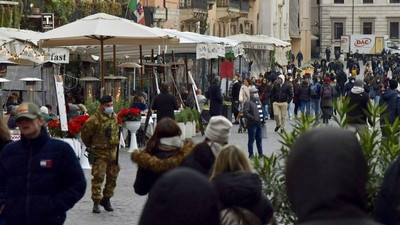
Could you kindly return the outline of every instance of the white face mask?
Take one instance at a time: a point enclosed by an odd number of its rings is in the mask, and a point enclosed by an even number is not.
[[[255,95],[254,93],[254,98],[259,99],[259,94],[257,92]]]
[[[104,109],[104,113],[107,114],[112,114],[113,112],[113,107],[107,107]]]

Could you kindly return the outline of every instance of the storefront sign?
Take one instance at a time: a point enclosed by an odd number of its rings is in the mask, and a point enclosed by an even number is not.
[[[52,61],[58,63],[63,63],[68,64],[69,62],[69,50],[68,50],[64,48],[48,48],[47,51],[45,61]]]
[[[43,32],[54,29],[54,14],[52,13],[43,13],[41,14],[42,16],[42,30]]]

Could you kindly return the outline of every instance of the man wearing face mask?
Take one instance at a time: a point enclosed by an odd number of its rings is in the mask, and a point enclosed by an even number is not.
[[[258,88],[250,88],[250,99],[245,102],[243,112],[247,120],[248,138],[248,148],[249,158],[254,158],[253,149],[254,140],[256,140],[256,144],[258,152],[259,157],[263,157],[262,144],[262,135],[261,133],[262,129],[262,125],[265,123],[264,118],[263,108],[261,102],[259,101]]]
[[[113,102],[111,96],[105,95],[100,100],[100,106],[96,113],[89,118],[83,127],[81,135],[82,140],[88,149],[89,148],[94,157],[92,164],[92,172],[93,178],[91,182],[92,184],[92,199],[94,204],[92,213],[100,213],[100,205],[103,206],[106,211],[113,211],[110,201],[110,199],[114,194],[114,190],[116,186],[116,182],[120,167],[116,161],[117,151],[117,146],[119,143],[119,130],[117,116],[113,111]],[[106,175],[106,180],[104,189],[102,193],[102,183]]]

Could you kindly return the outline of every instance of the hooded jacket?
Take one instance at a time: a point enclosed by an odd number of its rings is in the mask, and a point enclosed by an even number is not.
[[[351,91],[347,94],[346,99],[349,99],[349,107],[355,106],[352,110],[347,113],[347,115],[349,118],[349,124],[367,124],[367,114],[366,114],[369,110],[368,111],[369,96],[364,90],[364,88],[356,86],[354,86]]]
[[[247,213],[247,220],[257,221],[258,218],[263,224],[267,224],[271,219],[273,215],[273,210],[269,201],[262,193],[262,186],[261,181],[257,175],[253,173],[241,172],[235,173],[223,173],[216,176],[212,182],[219,196],[222,208],[222,210],[226,209],[239,208],[245,209],[249,211],[254,215]],[[223,221],[229,220],[229,216],[223,213],[221,220]],[[253,218],[255,215],[256,219]]]
[[[46,130],[43,126],[38,137],[31,139],[22,136],[20,141],[13,142],[5,146],[0,156],[0,174],[2,181],[1,185],[5,188],[5,207],[3,213],[7,224],[12,225],[59,225],[63,224],[66,218],[66,211],[73,207],[84,195],[86,188],[86,181],[84,174],[73,150],[66,142],[50,138]]]
[[[309,225],[314,224],[334,225],[338,224],[345,225],[378,224],[369,219],[365,212],[366,194],[365,187],[367,180],[367,164],[363,154],[362,149],[354,133],[339,128],[329,127],[317,128],[305,132],[297,139],[293,145],[289,155],[286,167],[286,182],[288,197],[294,211],[298,217],[299,224]]]
[[[192,168],[192,169],[196,170],[206,176],[209,176],[213,165],[215,160],[215,157],[207,141],[203,141],[195,146],[191,152],[182,161],[181,166],[186,167]]]
[[[390,89],[382,93],[379,105],[387,105],[387,109],[385,110],[384,115],[388,120],[391,125],[400,114],[400,100],[399,93],[395,90]],[[381,124],[385,124],[385,121],[381,119]]]
[[[193,147],[193,143],[189,142],[180,149],[172,151],[165,151],[158,149],[155,154],[150,154],[146,152],[137,150],[131,153],[131,161],[138,163],[138,168],[134,185],[135,192],[140,195],[146,195],[151,189],[153,185],[160,176],[167,171],[179,166],[183,158],[189,154]]]
[[[157,180],[149,194],[148,199],[144,207],[139,223],[139,225],[220,225],[219,217],[218,197],[211,183],[206,177],[195,171],[187,168],[177,168],[166,173]]]
[[[400,206],[400,161],[400,157],[398,157],[396,161],[389,167],[385,174],[382,186],[375,206],[375,212],[374,219],[377,221],[382,223],[386,225],[396,225],[400,224],[400,213],[398,209]]]

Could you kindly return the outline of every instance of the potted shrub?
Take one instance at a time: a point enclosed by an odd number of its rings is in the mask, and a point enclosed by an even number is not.
[[[131,133],[131,137],[130,144],[128,152],[132,152],[136,149],[138,149],[137,144],[136,137],[136,133],[139,128],[140,128],[141,122],[141,113],[140,109],[136,108],[129,108],[127,109],[123,109],[119,112],[117,117],[119,123],[124,125]]]
[[[180,140],[185,140],[185,131],[186,133],[185,126],[184,113],[181,113],[184,111],[179,112],[179,113],[175,115],[175,120],[180,128],[182,133],[180,137],[182,139]]]

